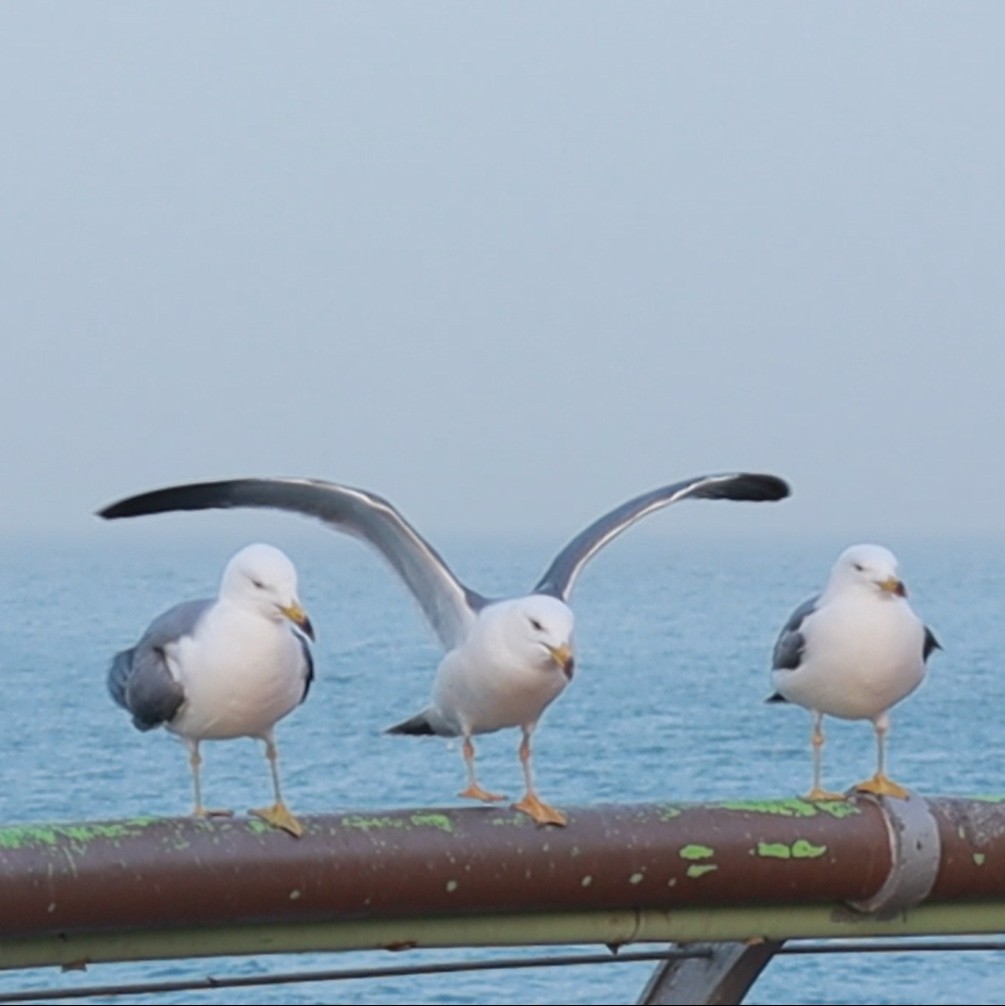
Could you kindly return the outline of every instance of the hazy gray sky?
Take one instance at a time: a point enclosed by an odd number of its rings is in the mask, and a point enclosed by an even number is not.
[[[1005,3],[863,3],[220,3],[166,2],[0,4],[0,104],[3,126],[0,304],[4,345],[0,384],[3,483],[0,532],[89,529],[94,508],[128,492],[196,478],[279,474],[323,476],[387,494],[426,532],[571,531],[626,497],[687,475],[738,468],[773,471],[790,479],[796,495],[782,508],[734,508],[721,526],[824,531],[857,539],[907,532],[1002,532],[1005,489],[1000,442],[1005,425]]]

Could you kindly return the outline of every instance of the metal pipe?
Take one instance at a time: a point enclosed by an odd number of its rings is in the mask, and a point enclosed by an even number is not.
[[[1000,931],[1005,928],[1005,810],[999,802],[954,799],[926,801],[938,828],[940,855],[937,876],[924,905],[885,920],[853,909],[879,893],[897,867],[883,802],[860,800],[814,805],[798,800],[693,805],[663,804],[573,809],[568,828],[539,828],[512,810],[485,808],[328,815],[305,819],[306,833],[299,841],[254,819],[211,820],[171,819],[1,828],[0,833],[0,967],[45,963],[341,948],[675,941]]]

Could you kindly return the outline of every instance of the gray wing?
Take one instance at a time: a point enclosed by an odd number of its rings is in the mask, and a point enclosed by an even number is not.
[[[308,640],[300,633],[296,631],[296,635],[301,647],[305,663],[304,687],[300,702],[303,703],[306,699],[315,677],[315,671],[313,658]]]
[[[112,698],[132,715],[134,725],[141,730],[150,730],[172,719],[184,701],[184,690],[170,672],[164,652],[166,646],[193,632],[202,615],[214,602],[210,600],[197,600],[177,605],[154,620],[135,647],[117,653],[109,669],[107,683]]]
[[[801,663],[805,647],[805,638],[801,630],[804,620],[814,612],[820,595],[816,595],[798,606],[783,627],[775,644],[772,665],[772,670],[795,670]]]
[[[938,641],[933,632],[926,626],[925,631],[923,654],[923,660],[927,660],[931,653],[936,649],[942,649],[941,645]]]
[[[169,487],[124,499],[99,511],[99,516],[110,519],[170,511],[241,507],[276,508],[298,512],[321,520],[338,531],[354,536],[375,548],[410,589],[442,644],[449,650],[465,639],[476,612],[488,601],[462,584],[439,555],[386,499],[362,490],[319,480],[291,478],[248,478]]]
[[[598,550],[642,517],[656,510],[688,498],[760,501],[776,501],[789,495],[789,486],[781,479],[772,475],[737,473],[705,475],[668,485],[633,498],[598,519],[574,538],[560,551],[534,588],[535,593],[549,594],[566,601],[582,567]]]

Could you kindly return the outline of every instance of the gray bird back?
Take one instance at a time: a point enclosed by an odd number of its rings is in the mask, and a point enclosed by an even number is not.
[[[180,603],[155,619],[135,646],[116,654],[109,669],[107,681],[109,691],[114,701],[131,713],[134,725],[141,730],[150,730],[172,719],[184,701],[183,689],[170,672],[164,652],[166,646],[193,632],[199,620],[214,602],[208,599]]]
[[[805,646],[805,638],[800,630],[803,622],[816,608],[820,595],[816,595],[798,606],[783,627],[774,647],[772,665],[774,670],[795,670],[801,662]]]

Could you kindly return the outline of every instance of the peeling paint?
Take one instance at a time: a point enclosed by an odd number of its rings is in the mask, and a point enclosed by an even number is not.
[[[355,816],[350,817],[346,816],[341,822],[343,827],[357,830],[368,831],[377,829],[394,828],[401,829],[406,826],[404,820],[387,816],[375,816],[371,817]]]
[[[756,855],[766,858],[772,858],[787,859],[791,857],[791,851],[788,845],[784,843],[771,843],[760,841],[756,850]]]
[[[368,816],[358,815],[343,817],[341,823],[342,827],[356,830],[367,831],[387,829],[406,830],[413,826],[420,827],[432,827],[453,834],[455,829],[453,821],[446,815],[432,812],[412,813],[408,818],[383,815]]]
[[[698,878],[707,873],[718,870],[718,866],[711,864],[699,865],[693,864],[688,867],[686,872],[688,877],[693,878]]]
[[[435,828],[450,834],[454,833],[454,825],[450,818],[443,814],[432,813],[412,814],[411,819],[413,824],[420,826],[426,826]]]
[[[715,804],[723,809],[742,812],[750,812],[789,817],[814,817],[822,813],[838,819],[861,814],[861,810],[852,801],[838,800],[811,802],[800,798],[792,798],[783,800],[773,800],[729,801]]]
[[[986,860],[986,854],[977,852],[974,852],[972,858],[974,863],[978,866],[983,866]]]
[[[660,820],[671,820],[681,816],[684,812],[681,807],[673,805],[659,805],[657,808],[657,815]]]
[[[136,819],[107,824],[65,825],[25,825],[0,828],[0,849],[17,849],[39,845],[58,846],[68,842],[72,845],[81,847],[97,840],[118,840],[137,836],[156,819]]]
[[[827,845],[816,845],[805,839],[799,839],[792,843],[793,858],[819,858],[825,855],[827,851]]]
[[[593,877],[590,875],[585,875],[581,880],[581,886],[585,888],[590,886],[593,881]]]
[[[713,857],[715,853],[714,849],[700,844],[691,844],[681,848],[677,854],[682,858],[688,860],[694,860],[707,859]]]
[[[446,882],[445,888],[448,893],[453,893],[458,889],[459,885],[456,880],[450,880]]]
[[[629,883],[633,885],[637,885],[644,880],[644,872],[634,872],[629,878]]]
[[[790,845],[779,843],[759,842],[755,854],[764,858],[793,859],[819,858],[827,853],[827,845],[816,845],[805,839],[797,839]]]

